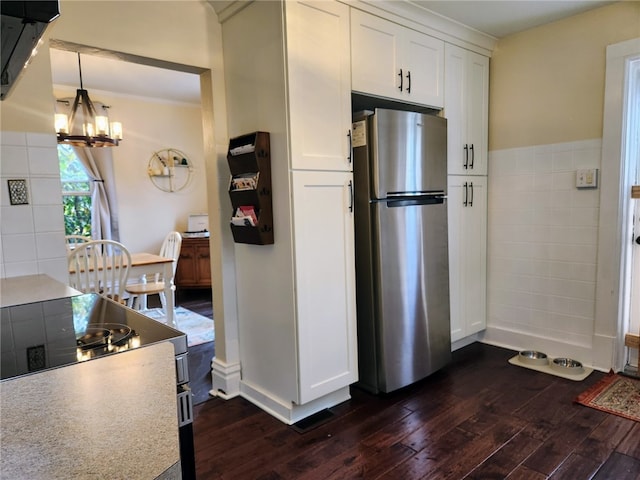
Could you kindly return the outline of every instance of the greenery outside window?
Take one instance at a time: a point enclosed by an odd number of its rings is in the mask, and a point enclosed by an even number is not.
[[[76,235],[91,236],[91,225],[93,184],[71,145],[58,145],[59,164],[62,188],[62,193],[65,229],[65,235]]]

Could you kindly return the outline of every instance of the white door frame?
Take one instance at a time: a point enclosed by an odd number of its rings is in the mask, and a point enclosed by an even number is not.
[[[632,182],[632,161],[638,162],[638,152],[630,152],[627,147],[628,115],[627,109],[630,84],[629,74],[631,62],[640,60],[640,37],[607,47],[606,73],[603,126],[601,190],[596,293],[596,306],[592,353],[592,364],[595,368],[622,370],[625,361],[624,348],[624,322],[629,306],[630,272],[629,265],[631,229],[630,214],[630,189]]]

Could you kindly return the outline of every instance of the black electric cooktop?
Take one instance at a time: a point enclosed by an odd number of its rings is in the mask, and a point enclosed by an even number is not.
[[[0,339],[0,381],[19,376],[90,360],[168,340],[173,343],[176,356],[187,352],[187,340],[185,334],[97,294],[84,294],[75,296],[1,308]]]

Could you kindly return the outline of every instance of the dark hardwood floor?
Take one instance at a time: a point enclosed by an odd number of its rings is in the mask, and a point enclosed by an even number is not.
[[[211,361],[215,354],[215,342],[209,342],[188,348],[188,361],[190,380],[189,385],[192,391],[194,406],[210,399],[209,392],[212,386],[211,373]],[[213,318],[213,314],[211,293],[211,289],[191,289],[189,290],[178,290],[176,293],[176,304],[211,319]],[[148,304],[149,308],[155,308],[160,307],[159,297],[155,294],[148,297]]]
[[[215,354],[215,342],[209,342],[188,348],[188,360],[190,380],[189,385],[193,394],[193,402],[195,406],[211,398],[209,392],[212,386],[211,373],[211,361]],[[213,314],[211,294],[211,289],[194,289],[192,290],[178,290],[176,296],[176,304],[213,320]]]
[[[621,479],[640,479],[640,423],[572,403],[576,396],[604,376],[601,372],[595,372],[580,383],[510,365],[507,361],[515,352],[476,343],[454,353],[454,362],[445,369],[416,384],[394,393],[374,396],[352,387],[352,399],[331,409],[332,418],[301,434],[240,397],[225,401],[214,397],[195,407],[194,430],[198,479],[204,479],[456,479]]]

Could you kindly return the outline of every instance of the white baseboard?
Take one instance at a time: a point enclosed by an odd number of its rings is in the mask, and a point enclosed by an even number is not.
[[[227,364],[222,362],[215,357],[211,361],[212,377],[212,389],[209,393],[210,395],[222,398],[226,400],[240,395],[241,368],[239,363]]]
[[[241,380],[240,389],[240,395],[247,400],[284,423],[290,425],[324,409],[329,408],[350,399],[349,387],[345,387],[339,390],[302,405],[298,405],[278,398],[269,393],[262,390]]]
[[[533,350],[545,353],[550,358],[569,358],[580,361],[586,367],[590,367],[597,370],[608,371],[612,365],[605,365],[604,356],[601,355],[600,358],[594,358],[594,349],[589,346],[568,343],[559,339],[535,336],[524,332],[505,329],[488,326],[478,340],[483,343],[509,349],[517,352],[525,350]],[[612,357],[608,357],[610,362]]]

